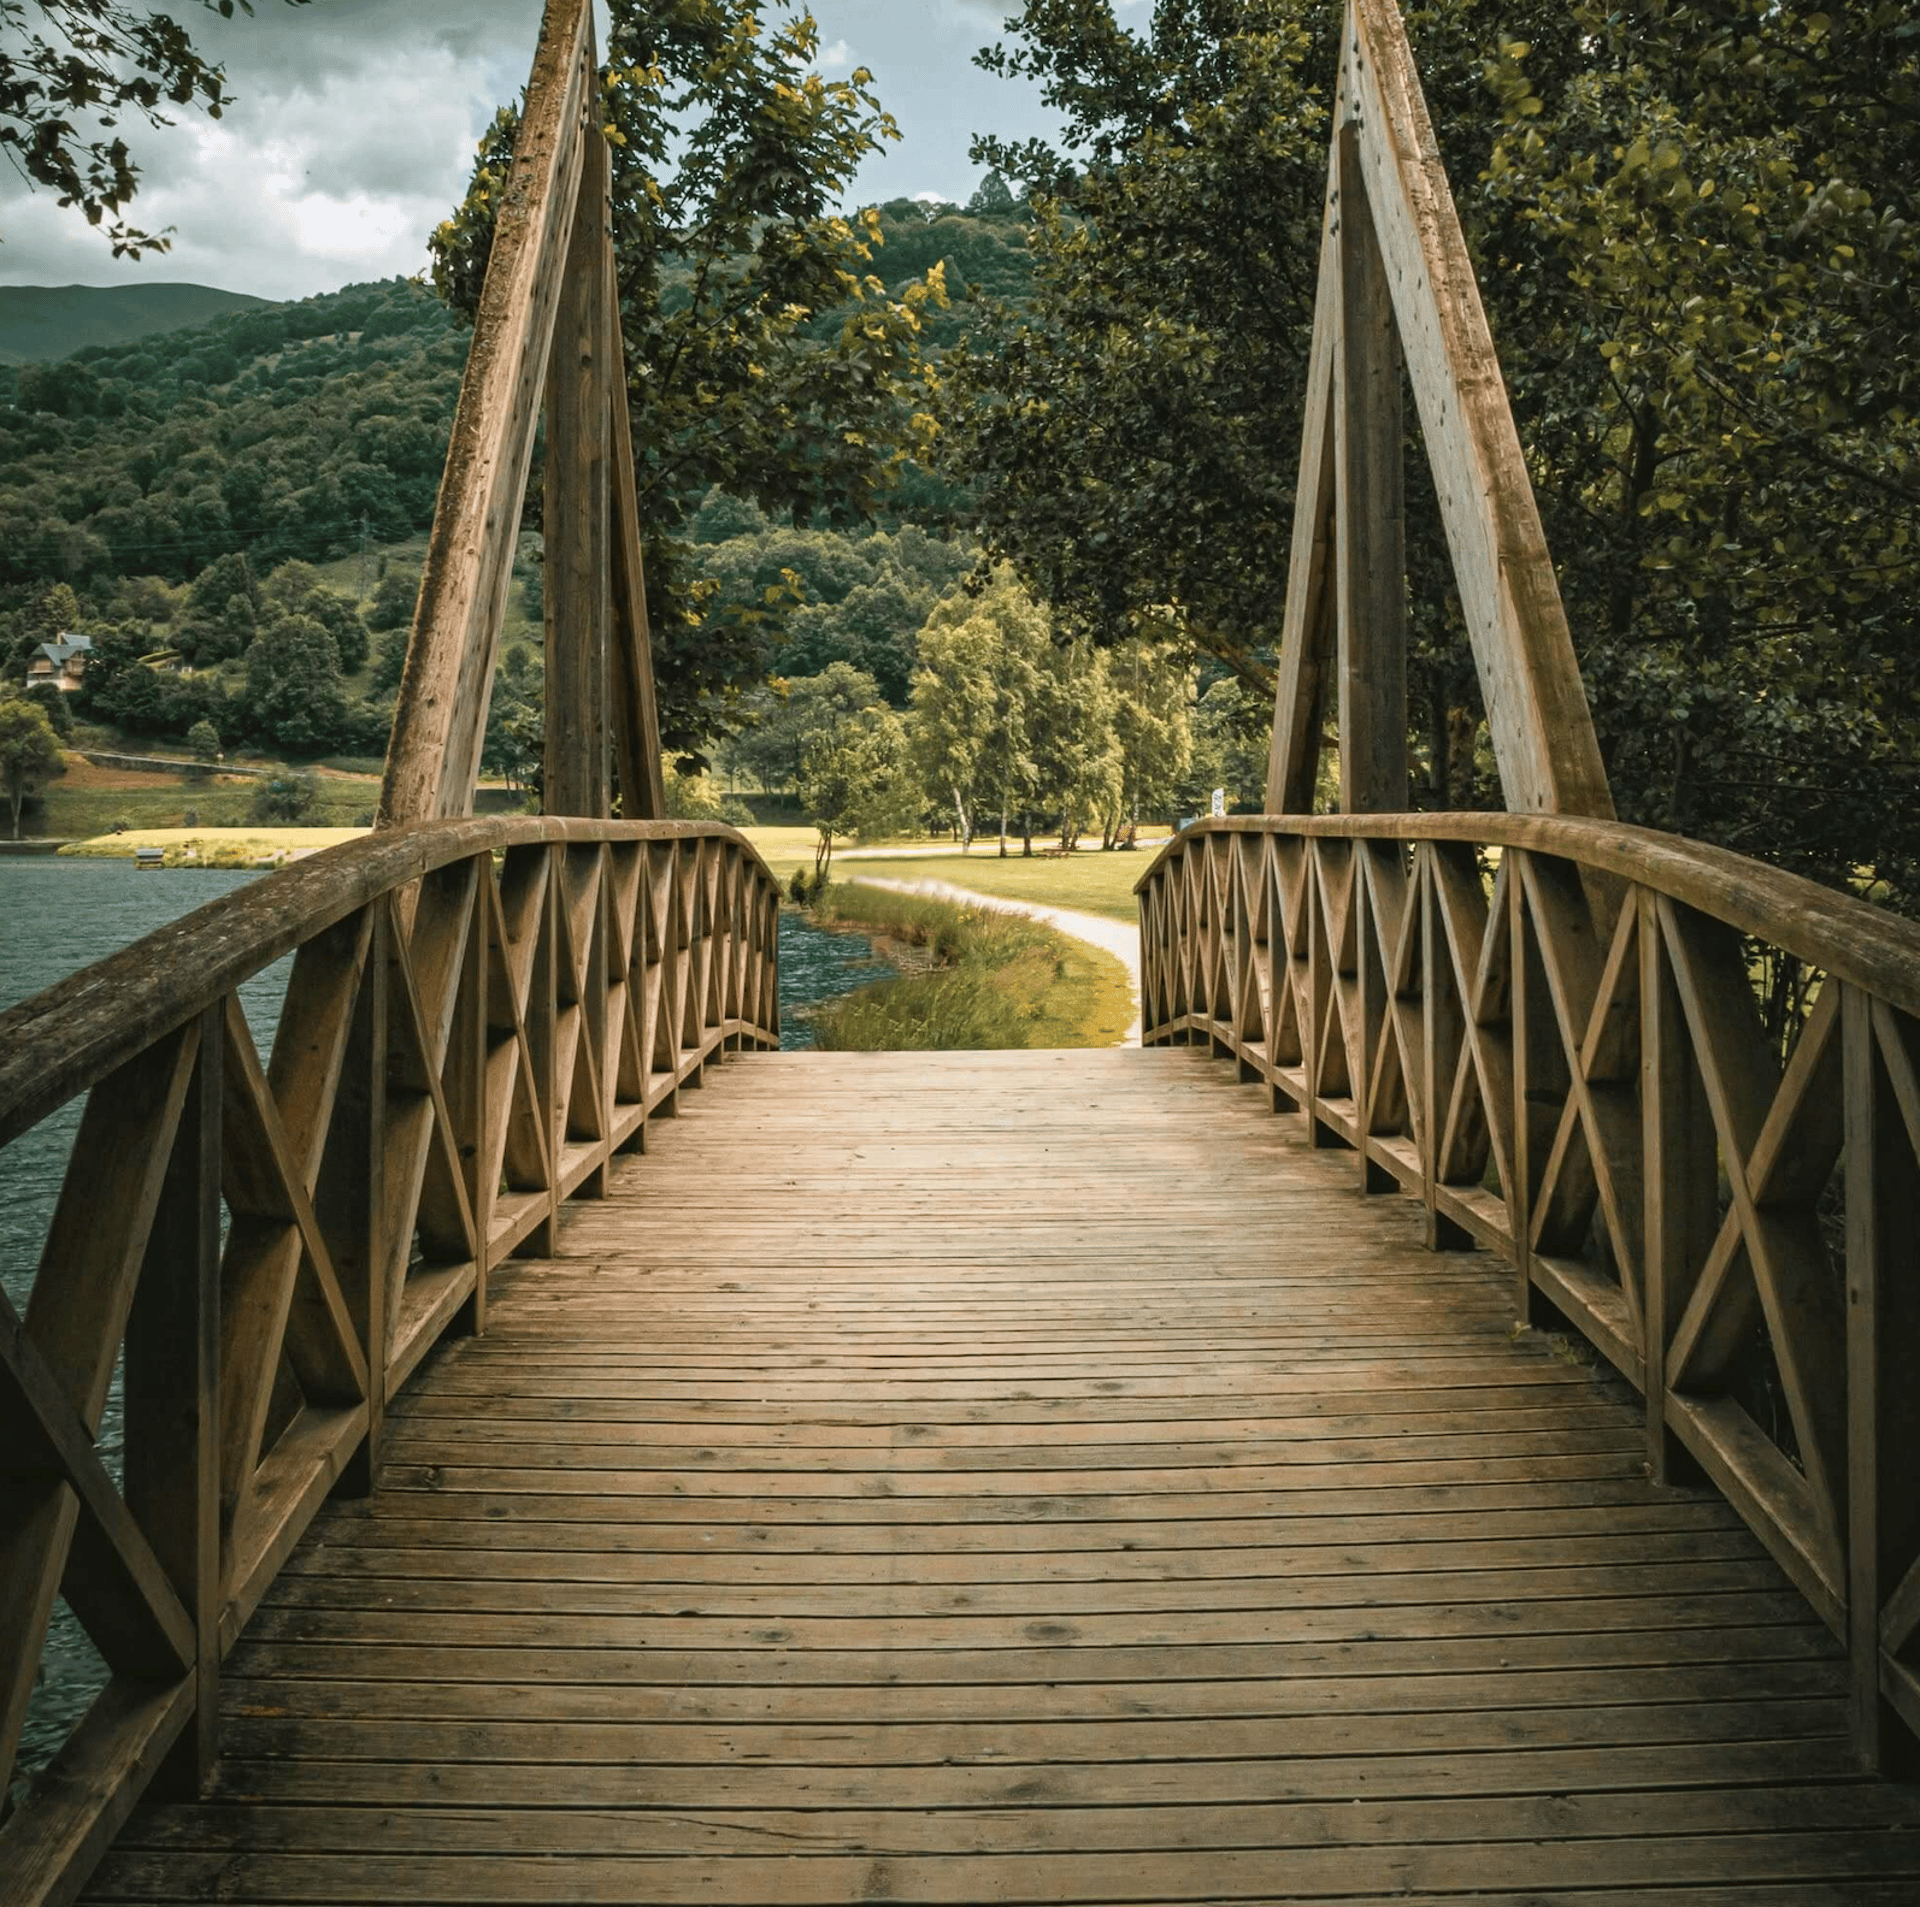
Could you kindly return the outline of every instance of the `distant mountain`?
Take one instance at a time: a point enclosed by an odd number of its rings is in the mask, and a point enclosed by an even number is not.
[[[113,346],[203,323],[232,311],[259,306],[268,300],[196,284],[164,282],[112,287],[44,287],[0,286],[0,365],[58,360],[88,346]]]

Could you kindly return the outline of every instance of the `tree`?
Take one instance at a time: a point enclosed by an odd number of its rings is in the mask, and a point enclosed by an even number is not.
[[[1103,824],[1103,846],[1117,846],[1124,829],[1126,846],[1133,846],[1141,813],[1162,817],[1170,811],[1193,757],[1193,669],[1183,644],[1138,636],[1113,650],[1108,678],[1114,697],[1114,726],[1121,762],[1118,801]]]
[[[1223,790],[1230,810],[1258,811],[1264,798],[1272,719],[1272,705],[1230,675],[1219,674],[1199,698],[1193,712],[1190,772],[1178,787],[1193,813],[1207,813],[1213,790]]]
[[[51,682],[43,681],[29,682],[25,690],[26,698],[43,710],[58,739],[64,742],[72,738],[74,725],[66,694]]]
[[[194,724],[187,736],[187,743],[197,760],[206,764],[211,764],[219,759],[221,754],[221,738],[218,730],[210,720],[204,718]]]
[[[217,120],[231,99],[224,89],[224,73],[196,51],[184,26],[169,17],[111,0],[30,0],[42,30],[30,29],[29,0],[0,0],[0,147],[26,181],[56,190],[60,206],[78,206],[91,226],[105,222],[114,257],[167,251],[171,240],[137,230],[119,216],[138,190],[139,170],[117,128],[123,114],[138,113],[152,126],[168,124],[163,104],[189,107]],[[200,0],[205,9],[231,19],[236,9],[251,15],[251,0]],[[91,119],[101,136],[89,137],[76,129],[74,118]]]
[[[420,579],[418,570],[389,567],[380,576],[365,620],[375,633],[407,628],[411,624],[417,600]]]
[[[254,638],[265,603],[252,566],[245,553],[231,552],[206,565],[194,579],[185,610],[176,631],[176,643],[189,660],[203,665],[241,655]]]
[[[526,644],[515,644],[506,650],[495,672],[482,751],[482,771],[500,775],[511,788],[536,786],[544,754],[544,678],[540,660]]]
[[[1468,0],[1441,0],[1409,18],[1423,80],[1554,555],[1616,802],[1624,818],[1694,833],[1850,888],[1864,872],[1903,907],[1920,902],[1920,658],[1920,163],[1920,45],[1900,8],[1872,6],[1841,16],[1788,0],[1690,0],[1649,9],[1525,0],[1495,15]],[[1267,695],[1263,649],[1279,630],[1339,12],[1314,0],[1164,7],[1136,34],[1082,0],[1028,0],[983,64],[1038,78],[1068,128],[1060,149],[981,142],[977,155],[1034,182],[1034,294],[957,367],[954,441],[961,469],[979,484],[982,533],[1073,628],[1113,641],[1177,605],[1182,632]],[[1479,698],[1412,413],[1407,510],[1413,740],[1425,800],[1446,807],[1482,800]]]
[[[1124,783],[1108,654],[1084,637],[1067,644],[1051,643],[1042,661],[1030,721],[1037,804],[1058,814],[1060,848],[1069,852],[1098,817],[1116,815]]]
[[[246,717],[261,740],[296,754],[314,755],[340,744],[349,716],[334,639],[323,624],[309,616],[283,614],[268,624],[246,652]]]
[[[914,776],[905,725],[890,709],[878,704],[860,710],[833,730],[815,734],[806,748],[798,784],[802,805],[818,829],[814,880],[821,880],[830,864],[835,835],[865,836],[896,831],[910,824],[919,809],[920,791]]]
[[[695,582],[686,531],[713,490],[751,501],[775,517],[843,523],[869,519],[911,449],[929,446],[934,432],[918,345],[922,313],[942,297],[939,274],[891,293],[875,271],[879,215],[844,216],[835,208],[863,158],[899,135],[862,70],[830,82],[813,71],[819,35],[809,14],[768,19],[758,0],[681,0],[669,7],[613,0],[600,112],[612,143],[613,217],[661,735],[669,752],[692,756],[729,718],[737,691],[768,675],[781,618],[779,601],[723,595]],[[434,284],[457,311],[474,310],[518,117],[505,111],[484,143],[465,202],[433,238]]]
[[[1036,79],[1066,129],[1062,147],[976,140],[974,160],[1031,183],[1031,287],[1026,304],[989,308],[952,366],[949,447],[958,472],[974,485],[978,532],[993,554],[1009,560],[1068,630],[1108,644],[1145,628],[1164,634],[1165,605],[1180,605],[1183,638],[1263,683],[1283,601],[1300,412],[1324,194],[1327,109],[1338,8],[1299,0],[1248,0],[1238,6],[1164,6],[1138,35],[1084,0],[1030,0],[1007,21],[1008,42],[981,55],[983,67]]]
[[[912,738],[919,775],[932,797],[952,801],[963,846],[971,843],[980,809],[998,813],[1001,857],[1007,855],[1008,817],[1031,797],[1037,771],[1030,750],[1029,727],[1043,659],[1051,645],[1047,614],[1021,587],[1011,569],[1002,567],[979,595],[958,595],[938,605],[918,637],[922,666],[912,681]]]
[[[50,778],[66,772],[58,741],[44,711],[28,700],[12,698],[0,701],[0,781],[5,787],[10,805],[12,838],[18,841],[21,815],[26,799]]]
[[[368,626],[351,597],[326,585],[311,564],[295,559],[279,565],[260,586],[259,597],[265,612],[303,615],[321,623],[334,638],[341,669],[350,673],[359,670],[367,660],[369,640]]]
[[[817,733],[833,730],[861,709],[884,701],[874,677],[844,662],[834,662],[816,676],[774,680],[747,699],[744,710],[746,725],[731,748],[734,762],[769,792],[798,784],[807,747]]]
[[[319,804],[319,787],[317,778],[309,772],[280,771],[262,780],[256,791],[252,806],[252,817],[257,821],[283,825],[300,825],[309,822]]]

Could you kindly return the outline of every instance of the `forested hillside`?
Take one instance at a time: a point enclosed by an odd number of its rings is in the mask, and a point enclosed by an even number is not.
[[[16,676],[35,644],[66,628],[94,637],[88,685],[65,712],[137,740],[179,747],[204,722],[221,743],[294,756],[377,755],[383,747],[466,348],[466,331],[421,284],[398,280],[231,315],[171,334],[0,371],[0,666]],[[714,486],[667,532],[679,538],[703,613],[760,657],[759,679],[811,678],[838,663],[859,670],[895,708],[906,708],[925,619],[974,566],[964,494],[937,472],[908,462],[865,524],[778,519]],[[969,208],[899,200],[878,210],[875,255],[893,286],[943,270],[948,303],[927,311],[927,342],[936,355],[959,341],[988,304],[1025,294],[1026,213],[995,180]],[[540,576],[537,532],[523,554],[488,739],[487,768],[519,781],[538,769]],[[728,703],[710,741],[764,713],[764,696]],[[537,455],[526,520],[538,532],[541,486]],[[825,336],[847,314],[828,310],[809,327]],[[663,303],[686,300],[689,288],[669,274]]]
[[[219,556],[244,551],[261,571],[290,558],[322,560],[363,537],[391,541],[424,527],[430,516],[467,345],[436,299],[416,284],[396,279],[284,305],[263,306],[176,333],[0,372],[0,586],[65,583],[96,597],[116,579],[140,574],[187,582]]]
[[[0,286],[0,365],[56,360],[88,347],[111,347],[208,322],[231,311],[262,306],[269,301],[254,296],[191,283],[161,282],[114,286]]]

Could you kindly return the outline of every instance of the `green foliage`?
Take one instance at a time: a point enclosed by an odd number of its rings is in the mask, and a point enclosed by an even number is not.
[[[707,774],[680,774],[670,762],[663,762],[663,778],[667,817],[677,819],[722,821],[739,828],[754,825],[752,812],[738,797],[727,795]]]
[[[864,534],[773,526],[758,512],[714,490],[696,518],[696,529],[726,526],[729,534],[704,541],[692,554],[711,608],[729,614],[728,606],[778,610],[782,623],[774,651],[782,676],[812,676],[839,662],[871,675],[888,704],[904,705],[915,661],[915,635],[937,601],[967,573],[975,560],[968,547],[932,537],[915,525]]]
[[[0,366],[50,363],[90,347],[112,347],[204,323],[233,311],[264,305],[268,300],[200,285],[178,282],[97,287],[0,286]]]
[[[777,678],[745,699],[743,706],[744,730],[729,747],[732,763],[768,791],[797,786],[806,749],[817,735],[829,733],[861,709],[884,701],[874,677],[846,662],[835,662],[813,677]]]
[[[366,664],[370,633],[353,600],[325,585],[311,565],[295,559],[281,565],[272,572],[261,587],[260,598],[269,611],[306,616],[322,624],[333,637],[342,672],[355,673]]]
[[[796,521],[870,519],[909,451],[932,441],[920,356],[921,311],[941,298],[938,278],[892,294],[875,271],[879,216],[846,217],[833,209],[863,158],[897,135],[862,68],[842,82],[813,73],[818,33],[809,15],[765,18],[756,0],[682,0],[668,8],[614,0],[599,111],[612,147],[615,235],[662,738],[670,754],[692,756],[725,720],[729,698],[770,671],[780,603],[725,597],[694,578],[685,533],[713,487]],[[517,121],[505,110],[484,144],[464,203],[433,237],[434,281],[456,310],[475,308]]]
[[[51,778],[64,772],[64,764],[55,732],[44,710],[34,702],[19,697],[0,700],[0,786],[4,786],[9,803],[12,838],[18,840],[21,814],[27,798]]]
[[[104,598],[118,576],[195,580],[216,558],[245,551],[260,574],[289,558],[318,561],[357,546],[363,531],[378,541],[398,541],[430,522],[465,348],[442,307],[422,286],[396,279],[282,305],[258,305],[193,328],[108,348],[90,347],[59,363],[23,369],[14,408],[0,407],[0,588],[64,580]],[[194,611],[217,621],[225,596]]]
[[[1264,800],[1273,718],[1272,703],[1229,675],[1219,675],[1198,700],[1193,713],[1193,743],[1190,771],[1177,787],[1183,812],[1192,815],[1208,814],[1213,789],[1224,790],[1229,812],[1260,812]]]
[[[47,681],[29,682],[24,691],[26,699],[42,710],[57,737],[64,742],[70,740],[74,732],[73,717],[68,705],[68,694]]]
[[[252,803],[251,818],[260,822],[281,825],[301,825],[310,823],[318,815],[321,804],[318,778],[310,772],[281,771],[265,779],[259,784]]]
[[[410,627],[418,596],[420,576],[417,570],[389,566],[380,574],[366,617],[367,626],[377,633]]]
[[[221,738],[218,730],[211,721],[204,718],[194,724],[187,734],[187,744],[198,761],[210,764],[219,759],[222,751]]]
[[[1920,775],[1920,421],[1920,42],[1901,8],[1876,3],[1842,16],[1773,0],[1680,0],[1656,7],[1524,3],[1494,16],[1468,0],[1432,0],[1407,19],[1542,509],[1618,805],[1629,819],[1691,832],[1850,886],[1863,866],[1903,906],[1920,901],[1920,809],[1901,797]],[[1263,647],[1280,622],[1323,190],[1337,12],[1315,0],[1253,0],[1232,9],[1163,8],[1137,33],[1080,0],[1028,0],[983,64],[1038,77],[1068,127],[1061,149],[982,142],[978,155],[1032,184],[1035,290],[1027,313],[1005,312],[955,367],[955,462],[978,486],[980,532],[1074,628],[1111,642],[1174,603],[1184,635],[1268,694]],[[1435,504],[1411,415],[1408,523],[1413,703],[1428,803],[1456,806],[1491,797],[1476,739],[1479,705]],[[1252,787],[1251,759],[1216,784]]]
[[[137,192],[139,172],[118,129],[122,117],[140,113],[153,127],[168,123],[163,105],[188,106],[216,120],[231,97],[224,92],[224,73],[199,53],[183,25],[165,15],[110,0],[31,0],[39,21],[30,26],[29,0],[0,0],[0,150],[29,181],[56,191],[60,206],[77,206],[92,226],[104,223],[115,258],[167,251],[171,241],[133,228],[119,216]],[[200,0],[205,9],[231,19],[236,9],[251,15],[251,0]],[[98,136],[87,138],[74,120],[92,121]]]
[[[339,654],[332,634],[314,616],[283,612],[269,622],[247,651],[245,706],[250,730],[279,748],[302,755],[320,754],[347,741],[348,712],[339,670]]]
[[[482,751],[482,772],[501,776],[510,787],[538,788],[544,753],[544,671],[541,657],[524,643],[507,648],[495,670]],[[399,656],[404,659],[404,632],[397,631]],[[381,654],[383,672],[389,644],[383,639]]]
[[[879,836],[910,826],[919,811],[920,793],[912,765],[904,723],[883,704],[861,709],[810,737],[803,753],[797,787],[802,806],[819,831],[816,871],[830,863],[834,836]]]
[[[1032,801],[1038,774],[1031,743],[1033,707],[1051,636],[1048,616],[1003,566],[979,596],[959,595],[939,604],[920,635],[922,667],[913,682],[913,736],[919,771],[930,796],[953,805],[963,844],[976,830],[981,810],[998,814],[1003,838],[1009,815]]]
[[[857,885],[838,884],[813,893],[814,918],[828,923],[860,927],[894,942],[923,949],[934,967],[889,979],[815,1008],[811,1016],[817,1045],[828,1050],[977,1050],[1115,1045],[1133,1016],[1126,972],[1115,958],[1020,916]]]

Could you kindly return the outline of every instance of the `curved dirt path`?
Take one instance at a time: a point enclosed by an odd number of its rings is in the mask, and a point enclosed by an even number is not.
[[[955,903],[1026,916],[1118,957],[1127,972],[1134,1010],[1133,1022],[1117,1046],[1138,1047],[1141,1043],[1141,957],[1138,927],[1086,913],[984,894],[937,878],[895,879],[863,873],[849,876],[850,882]]]

